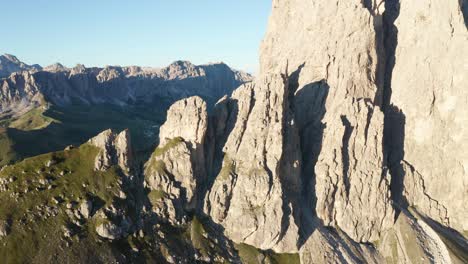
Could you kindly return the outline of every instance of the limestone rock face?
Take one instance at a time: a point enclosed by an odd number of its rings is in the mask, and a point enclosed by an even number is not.
[[[80,214],[85,218],[89,218],[91,216],[93,208],[92,202],[89,200],[84,200],[80,205],[79,210]]]
[[[152,191],[149,196],[154,212],[177,223],[189,208],[202,209],[191,202],[206,191],[203,203],[203,213],[224,230],[225,235],[235,243],[245,243],[261,249],[300,254],[303,263],[382,263],[388,261],[449,263],[455,258],[441,237],[453,239],[444,225],[466,233],[466,168],[465,163],[467,137],[462,125],[465,121],[467,96],[461,85],[467,80],[463,70],[467,39],[461,6],[455,0],[446,5],[429,0],[416,3],[409,1],[337,1],[274,0],[267,34],[261,46],[261,70],[255,81],[242,86],[216,104],[209,118],[200,98],[191,98],[177,102],[168,112],[168,119],[160,132],[160,145],[146,166],[146,184]],[[169,79],[191,65],[180,63],[165,73]],[[461,238],[454,247],[466,248],[466,239]],[[413,205],[418,210],[406,211]],[[410,27],[414,24],[417,32]]]
[[[129,130],[124,130],[118,134],[109,129],[102,132],[98,135],[88,141],[88,143],[101,149],[95,160],[95,170],[105,170],[109,169],[112,165],[118,165],[127,176],[131,172],[133,164],[132,165],[133,157],[130,138]]]
[[[468,54],[468,33],[462,11],[464,1],[453,0],[441,2],[433,0],[424,1],[401,1],[395,9],[395,18],[394,25],[397,30],[389,41],[396,43],[393,68],[390,81],[391,87],[389,114],[393,114],[388,123],[393,138],[388,145],[399,145],[399,149],[391,149],[392,168],[399,173],[394,176],[398,176],[403,187],[400,193],[410,206],[416,206],[420,212],[445,225],[465,233],[468,229],[466,204],[468,204],[468,118],[467,62]]]
[[[101,224],[96,227],[96,231],[98,235],[104,238],[110,239],[111,240],[120,238],[122,235],[122,233],[121,228],[111,222],[107,222]]]
[[[206,173],[204,151],[204,143],[207,132],[208,118],[206,103],[199,97],[191,97],[179,101],[172,105],[167,114],[167,120],[160,129],[160,143],[145,166],[145,182],[147,187],[151,190],[150,197],[154,212],[163,219],[175,224],[183,223],[186,211],[195,209],[200,191],[200,186],[206,179]]]
[[[277,72],[288,61],[290,73],[290,80],[295,98],[295,117],[300,131],[303,156],[303,176],[312,196],[312,204],[316,203],[316,212],[318,217],[323,220],[324,224],[338,227],[355,240],[364,242],[378,239],[380,232],[391,227],[393,213],[389,189],[390,181],[386,173],[383,146],[383,114],[381,110],[383,81],[379,68],[383,65],[383,52],[382,19],[380,15],[383,10],[383,5],[367,4],[360,1],[295,1],[273,1],[273,9],[267,34],[262,44],[261,72]]]
[[[326,225],[336,225],[355,240],[361,242],[378,240],[380,232],[391,227],[393,219],[393,209],[389,190],[390,176],[384,168],[382,135],[383,113],[371,104],[361,99],[354,103],[354,108],[338,114],[342,120],[337,120],[333,116],[330,121],[326,120],[327,127],[324,132],[323,147],[315,168],[316,177],[317,215],[323,220]]]
[[[16,113],[20,114],[36,106],[40,105],[44,101],[44,97],[40,91],[40,88],[37,84],[34,75],[29,72],[22,72],[20,73],[16,72],[12,74],[8,79],[0,80],[0,101],[2,102],[0,106],[0,113],[9,112]]]
[[[173,104],[168,111],[167,114],[166,122],[161,126],[159,134],[160,140],[160,144],[164,145],[169,139],[176,137],[181,137],[186,141],[194,145],[194,149],[198,146],[202,147],[205,138],[208,122],[206,104],[200,97],[196,96],[181,100]]]
[[[223,147],[223,161],[210,192],[207,196],[205,203],[205,212],[211,216],[213,220],[223,226],[228,236],[237,243],[246,243],[264,249],[271,249],[281,252],[297,252],[299,221],[298,195],[300,191],[300,151],[297,132],[293,123],[289,100],[289,88],[286,75],[264,75],[258,78],[255,83],[238,89],[231,99],[231,110],[226,126],[230,132]],[[232,108],[232,103],[237,106]]]

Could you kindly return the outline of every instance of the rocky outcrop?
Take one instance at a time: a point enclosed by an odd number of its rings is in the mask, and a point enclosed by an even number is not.
[[[21,114],[29,110],[44,103],[44,97],[40,90],[40,88],[37,83],[34,74],[27,72],[23,72],[21,73],[12,73],[8,79],[0,80],[0,101],[2,102],[0,105],[0,113],[6,113]]]
[[[47,67],[40,71],[27,71],[17,72],[13,75],[0,81],[1,92],[0,97],[0,111],[3,112],[7,109],[18,108],[21,104],[36,102],[37,93],[49,103],[61,106],[67,106],[73,103],[92,104],[105,104],[124,105],[142,103],[148,103],[169,104],[183,98],[195,95],[201,96],[208,103],[213,104],[224,95],[230,95],[233,89],[246,82],[251,81],[252,77],[248,74],[233,70],[223,63],[212,64],[196,66],[186,61],[177,61],[167,67],[160,69],[153,68],[109,66],[102,68],[87,68],[81,64],[69,69],[60,64],[55,64]]]
[[[111,240],[120,238],[122,236],[122,232],[120,228],[116,225],[111,222],[100,223],[96,228],[96,231],[98,235],[104,238],[109,239]]]
[[[19,60],[15,56],[8,54],[3,54],[5,55],[0,55],[0,78],[4,78],[9,76],[11,73],[25,71],[37,71],[42,69],[41,66],[37,65],[28,65],[24,63]]]
[[[459,107],[458,98],[448,96],[439,103],[437,95],[423,92],[428,84],[443,93],[458,90],[464,75],[455,70],[437,75],[437,86],[428,82],[414,83],[425,76],[403,79],[415,75],[406,69],[402,77],[395,78],[395,71],[403,70],[406,59],[413,67],[413,58],[402,49],[405,58],[399,62],[399,46],[410,38],[406,37],[396,46],[395,37],[397,22],[399,4],[395,1],[380,2],[298,1],[273,1],[273,10],[268,31],[261,48],[261,70],[259,76],[253,83],[243,86],[216,104],[208,129],[205,166],[210,177],[203,210],[213,221],[223,227],[226,235],[236,243],[245,243],[263,249],[271,249],[278,252],[297,252],[300,247],[303,261],[369,262],[376,263],[383,261],[382,253],[361,243],[377,243],[395,229],[395,205],[398,212],[406,203],[416,206],[434,220],[463,232],[462,221],[464,211],[459,207],[466,198],[462,194],[465,189],[463,164],[465,136],[453,111]],[[455,2],[437,11],[445,17],[456,17],[444,47],[450,50],[466,40],[460,8]],[[434,260],[439,253],[441,263],[448,259],[437,235],[413,225],[414,232],[433,241],[423,247]],[[449,183],[441,183],[443,177],[432,179],[411,162],[401,147],[409,144],[413,147],[416,143],[422,146],[413,148],[409,156],[426,168],[434,168],[430,174],[449,171],[459,179]],[[398,98],[411,89],[395,86],[394,80],[402,87],[407,87],[409,82],[418,87],[416,96],[433,98],[416,104],[412,97]],[[463,147],[449,155],[438,146],[448,143]],[[442,198],[442,186],[452,186],[455,192]],[[422,39],[435,45],[434,35],[424,33]],[[403,127],[405,136],[410,130],[415,136],[410,139],[401,137],[399,131]],[[449,206],[441,202],[447,196],[458,201]],[[463,68],[459,59],[446,64],[459,69]],[[426,58],[434,61],[442,57],[428,51]],[[411,4],[407,4],[406,20],[412,17]],[[409,120],[404,110],[410,108],[412,125],[407,125]],[[422,154],[424,147],[430,142],[432,151]],[[183,132],[196,139],[197,130]],[[324,252],[315,259],[311,254],[317,250]],[[450,168],[441,165],[447,159],[451,159]],[[450,89],[440,90],[444,83],[452,85]],[[424,109],[428,110],[428,118],[423,118]],[[412,5],[422,8],[422,3]],[[430,161],[432,166],[422,164]]]
[[[160,129],[159,140],[159,145],[145,166],[145,184],[150,190],[149,197],[153,210],[160,218],[171,223],[176,224],[184,223],[186,219],[186,212],[195,209],[200,192],[200,188],[206,179],[206,173],[204,152],[203,148],[207,131],[208,120],[206,103],[199,97],[192,97],[176,102],[168,111],[167,120]]]
[[[466,88],[468,77],[466,70],[468,51],[468,34],[463,16],[462,1],[453,0],[443,2],[428,0],[419,2],[401,1],[394,7],[393,35],[388,40],[390,47],[392,40],[395,45],[389,79],[390,93],[388,94],[389,106],[386,111],[389,117],[387,124],[392,137],[389,142],[392,168],[395,172],[393,176],[400,179],[399,195],[403,196],[402,206],[408,205],[417,207],[420,212],[445,225],[461,232],[468,230],[466,205],[468,201],[468,130],[466,125],[468,113],[468,92]],[[399,143],[399,148],[391,148]]]
[[[328,225],[337,226],[355,240],[361,242],[378,240],[381,232],[391,227],[393,218],[393,209],[389,190],[390,176],[384,168],[382,136],[383,114],[371,104],[364,101],[357,101],[353,109],[337,115],[342,119],[337,121],[333,116],[330,121],[325,121],[327,125],[322,145],[322,151],[319,156],[315,169],[316,180],[315,193],[317,197],[317,215]]]
[[[0,220],[0,240],[3,237],[7,236],[10,232],[10,223],[9,225],[8,221]]]
[[[300,223],[298,202],[301,184],[300,173],[300,149],[298,143],[298,135],[292,120],[291,105],[289,101],[289,87],[287,78],[286,67],[283,75],[261,75],[254,84],[239,88],[230,100],[237,103],[236,113],[229,113],[232,119],[224,127],[235,125],[229,134],[223,147],[224,156],[222,166],[206,199],[205,212],[212,217],[214,221],[223,226],[228,237],[238,243],[246,243],[262,249],[271,249],[281,252],[297,252],[297,248],[299,237],[298,231]]]
[[[295,97],[295,115],[300,131],[303,156],[303,175],[310,191],[312,203],[316,202],[316,212],[318,217],[323,220],[325,225],[334,226],[342,230],[355,240],[364,242],[378,239],[380,233],[391,226],[393,215],[389,188],[391,183],[386,173],[384,155],[382,147],[383,135],[383,115],[381,111],[383,81],[379,68],[384,64],[381,60],[383,41],[381,29],[382,23],[381,14],[383,6],[374,4],[367,5],[361,1],[345,1],[274,1],[268,32],[262,44],[261,61],[261,71],[268,73],[278,72],[287,61],[291,72],[290,81],[293,86],[291,91]]]
[[[88,141],[88,143],[101,149],[95,159],[95,170],[106,170],[115,165],[119,166],[122,170],[127,176],[132,172],[133,163],[133,156],[129,132],[128,130],[124,130],[118,134],[115,133],[109,129],[102,132],[98,135]]]

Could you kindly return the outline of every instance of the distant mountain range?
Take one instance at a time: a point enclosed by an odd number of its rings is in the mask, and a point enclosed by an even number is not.
[[[153,68],[133,66],[126,67],[112,66],[87,68],[80,64],[72,68],[65,67],[59,63],[42,68],[38,65],[28,65],[22,62],[12,55],[5,54],[0,57],[0,82],[0,113],[8,112],[19,113],[47,102],[59,106],[66,106],[74,103],[87,104],[100,104],[105,103],[119,105],[160,102],[162,100],[172,102],[185,97],[197,95],[212,103],[216,102],[219,98],[225,95],[230,95],[235,88],[244,83],[252,81],[252,76],[246,73],[232,69],[224,63],[217,63],[197,66],[187,61],[177,61],[164,68]]]
[[[37,65],[27,65],[12,55],[0,55],[0,166],[28,157],[61,149],[69,145],[79,145],[98,133],[109,128],[119,131],[129,127],[137,151],[144,150],[154,144],[157,139],[157,128],[165,119],[166,111],[171,104],[180,99],[196,95],[207,101],[209,110],[222,97],[231,94],[239,85],[252,81],[252,75],[232,69],[224,63],[218,63],[197,66],[187,61],[177,61],[164,68],[153,68],[133,66],[128,67],[112,66],[87,68],[81,64],[69,69],[59,63],[44,67]]]

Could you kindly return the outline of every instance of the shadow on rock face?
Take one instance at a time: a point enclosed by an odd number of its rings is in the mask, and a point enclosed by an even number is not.
[[[468,28],[468,0],[459,0],[460,9],[463,14],[464,21],[467,28]]]
[[[316,82],[310,83],[296,89],[293,106],[295,119],[299,133],[302,156],[302,172],[301,174],[303,186],[302,191],[302,209],[301,226],[303,230],[300,230],[302,239],[300,241],[306,241],[308,237],[312,234],[314,230],[316,197],[315,192],[315,174],[314,169],[321,151],[323,136],[325,125],[322,121],[326,111],[325,105],[330,88],[324,79]],[[301,67],[290,76],[293,78],[298,78]],[[297,79],[292,79],[289,83],[298,85]]]
[[[395,217],[398,218],[399,211],[399,207],[405,208],[407,205],[404,199],[403,193],[404,189],[404,181],[405,171],[404,171],[401,163],[404,159],[405,126],[406,118],[403,112],[398,107],[391,105],[385,108],[384,135],[384,153],[387,158],[387,165],[389,168],[391,176],[391,191],[392,199],[396,207],[397,212]]]

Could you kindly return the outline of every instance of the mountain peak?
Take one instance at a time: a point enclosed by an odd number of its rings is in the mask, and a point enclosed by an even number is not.
[[[0,78],[8,77],[11,73],[21,71],[37,70],[41,70],[42,68],[41,66],[36,64],[34,65],[30,65],[26,64],[19,60],[16,56],[9,54],[3,54],[5,55],[0,55]]]
[[[44,70],[46,71],[53,72],[66,71],[69,69],[63,65],[62,64],[57,62],[58,63],[55,63],[51,65],[44,67]]]
[[[5,54],[0,56],[0,61],[5,60],[7,60],[13,63],[17,63],[18,64],[22,63],[16,56],[9,54]]]

